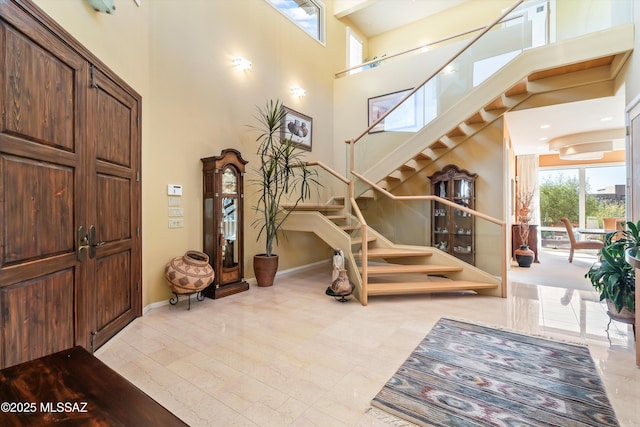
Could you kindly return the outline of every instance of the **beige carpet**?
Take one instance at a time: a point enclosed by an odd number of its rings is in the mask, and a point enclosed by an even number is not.
[[[581,290],[593,290],[591,283],[584,276],[593,263],[597,261],[597,255],[596,251],[579,251],[574,254],[573,264],[568,262],[568,250],[548,249],[544,248],[539,251],[539,257],[540,263],[533,263],[530,268],[524,268],[518,267],[517,263],[512,262],[511,268],[508,272],[509,279],[515,282]]]

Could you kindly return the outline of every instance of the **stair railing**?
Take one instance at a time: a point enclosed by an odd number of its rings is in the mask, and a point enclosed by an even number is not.
[[[350,169],[354,171],[354,166],[355,144],[383,121],[401,105],[415,94],[431,80],[465,52],[481,38],[502,21],[514,10],[524,2],[524,0],[518,0],[495,20],[491,23],[485,26],[483,30],[474,37],[447,61],[433,72],[420,84],[410,91],[400,100],[357,136],[353,139],[345,141],[350,145]]]
[[[421,44],[415,47],[391,54],[378,58],[363,62],[359,64],[339,71],[335,73],[335,77],[338,78],[358,69],[365,69],[373,64],[383,63],[396,58],[416,52],[422,51],[426,49],[430,49],[437,45],[452,41],[467,36],[476,32],[484,30],[487,26],[479,26],[461,32],[455,33],[437,40],[427,43]],[[520,16],[514,16],[509,19],[516,19]]]
[[[458,204],[452,201],[433,195],[396,196],[356,172],[351,172],[354,176],[366,183],[373,189],[390,199],[397,201],[434,201],[454,208],[467,213],[475,217],[480,218],[500,226],[501,230],[501,242],[507,242],[507,225],[505,221],[482,213],[470,208]],[[505,245],[501,245],[501,296],[506,299],[507,255]],[[363,283],[367,279],[363,276]]]
[[[433,72],[420,84],[406,94],[401,100],[382,115],[361,133],[353,139],[346,141],[349,146],[349,169],[352,175],[368,183],[371,187],[396,200],[399,196],[395,196],[373,183],[367,180],[355,171],[355,144],[383,121],[400,106],[461,55],[494,27],[502,21],[519,6],[525,1],[517,0],[512,6],[505,10],[503,14],[486,26],[461,49],[440,67]],[[355,200],[355,185],[351,180],[349,184],[350,200],[352,209],[359,221],[361,226],[362,250],[362,288],[361,303],[367,306],[367,287],[368,283],[367,264],[367,224]],[[502,230],[502,242],[506,242],[506,225],[503,221],[490,217],[469,208],[467,212],[477,217],[484,218],[501,226]],[[506,248],[503,247],[501,272],[502,280],[501,295],[506,298]],[[400,196],[403,197],[417,197],[412,200],[436,200],[446,204],[453,203],[435,196]]]

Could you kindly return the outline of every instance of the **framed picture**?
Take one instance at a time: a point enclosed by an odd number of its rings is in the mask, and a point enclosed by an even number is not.
[[[283,105],[283,107],[285,114],[281,128],[281,139],[290,139],[299,147],[310,152],[312,149],[312,118],[291,109]]]
[[[414,95],[400,106],[384,120],[371,129],[368,133],[374,133],[388,131],[400,131],[406,128],[410,128],[416,126],[416,97]],[[408,89],[375,97],[368,98],[368,125],[370,126],[386,113],[409,93],[413,89]]]

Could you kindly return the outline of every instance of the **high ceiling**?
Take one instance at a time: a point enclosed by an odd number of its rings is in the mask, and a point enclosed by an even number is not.
[[[608,129],[620,128],[624,127],[624,99],[621,93],[619,96],[557,105],[508,113],[506,119],[511,134],[515,155],[534,154],[549,154],[548,141],[561,136]],[[348,17],[368,37],[372,37],[462,4],[470,0],[342,0],[342,4],[346,6],[345,10],[337,13],[338,17]]]
[[[370,0],[361,2],[352,7],[349,12],[340,16],[346,16],[368,37],[372,37],[388,31],[435,14],[463,3],[468,0]]]

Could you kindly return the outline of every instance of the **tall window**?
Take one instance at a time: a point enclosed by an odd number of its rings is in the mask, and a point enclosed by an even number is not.
[[[541,222],[543,226],[557,226],[561,217],[566,217],[573,223],[581,227],[592,228],[605,228],[605,218],[625,218],[625,211],[626,169],[624,165],[613,164],[602,166],[584,166],[562,169],[541,169],[539,173],[540,203]]]
[[[286,16],[307,33],[320,42],[324,44],[325,40],[325,7],[321,0],[265,0]]]
[[[351,68],[362,64],[363,60],[363,43],[361,39],[350,29],[352,28],[347,28],[347,68]],[[349,75],[357,72],[361,70],[360,69],[349,71]]]

